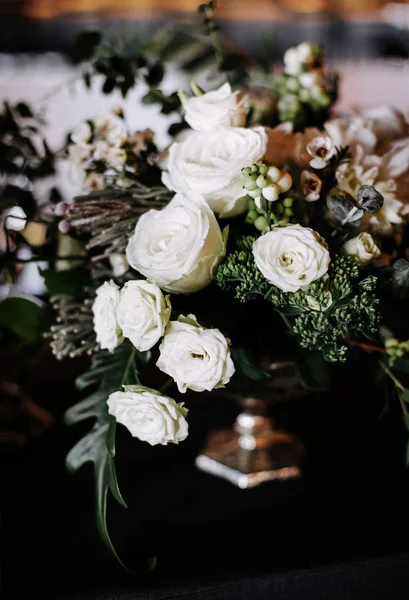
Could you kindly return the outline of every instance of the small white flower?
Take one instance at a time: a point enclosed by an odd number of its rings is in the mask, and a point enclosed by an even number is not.
[[[117,308],[117,318],[124,337],[129,339],[136,348],[140,351],[145,351],[151,349],[159,340],[163,335],[166,326],[169,320],[171,312],[171,305],[169,300],[169,296],[165,296],[157,285],[143,280],[136,281],[128,281],[123,287],[120,292],[120,297]]]
[[[130,432],[132,436],[153,445],[173,443],[178,443],[186,439],[188,432],[188,424],[185,418],[188,412],[182,403],[176,403],[173,399],[163,395],[158,391],[138,385],[124,386],[124,391],[113,392],[107,400],[109,414],[115,417],[117,422],[125,426]]]
[[[320,197],[322,186],[322,182],[320,178],[314,173],[305,170],[302,171],[300,181],[303,193],[307,202],[312,202],[317,201]]]
[[[87,175],[84,171],[84,176],[82,185],[84,190],[91,192],[91,191],[95,191],[104,189],[105,185],[105,179],[103,174],[92,172]]]
[[[106,281],[96,291],[96,298],[93,304],[92,310],[94,316],[93,321],[97,341],[100,345],[101,349],[114,350],[123,340],[122,333],[117,321],[117,310],[119,299],[119,287],[112,281]]]
[[[345,242],[341,248],[340,253],[351,257],[361,266],[366,265],[381,254],[380,250],[371,235],[365,232],[364,232]]]
[[[246,120],[246,98],[240,91],[232,92],[230,83],[224,83],[219,89],[205,93],[200,96],[182,99],[185,115],[185,120],[195,131],[206,131],[218,129],[220,127],[244,127]]]
[[[97,116],[94,122],[94,134],[97,139],[104,141],[110,146],[119,147],[123,145],[127,139],[127,133],[124,121],[119,117],[111,113],[101,114]]]
[[[303,42],[297,46],[290,48],[285,52],[284,57],[285,73],[289,75],[296,76],[313,65],[315,58],[315,54],[312,45],[308,42]]]
[[[118,254],[110,254],[109,259],[113,274],[114,277],[120,277],[126,273],[129,269],[129,264],[126,258],[125,254],[121,254],[117,253]]]
[[[302,73],[299,77],[300,82],[303,87],[310,90],[317,88],[321,90],[323,86],[323,79],[322,72],[318,70],[314,70],[306,73]]]
[[[92,133],[91,127],[88,122],[83,122],[78,125],[72,132],[70,137],[72,141],[76,144],[86,144],[90,140]]]
[[[13,206],[5,211],[3,214],[4,225],[6,229],[11,230],[18,231],[22,231],[25,227],[27,223],[27,216],[23,209],[19,206]]]
[[[141,216],[136,226],[134,234],[129,241],[126,251],[127,258],[130,265],[165,290],[177,293],[191,293],[201,290],[212,281],[215,269],[226,251],[220,228],[212,212],[203,199],[192,194],[189,198],[177,193],[170,203],[161,211],[151,210]]]
[[[271,231],[259,237],[253,245],[253,253],[257,267],[268,281],[285,292],[295,292],[323,276],[327,272],[330,261],[330,255],[322,238],[313,230],[296,224],[285,227],[276,227]]]
[[[177,384],[179,390],[182,394],[188,389],[199,392],[224,387],[229,381],[235,370],[230,354],[229,342],[218,329],[207,329],[199,325],[194,316],[190,315],[186,317],[180,316],[177,321],[171,321],[166,329],[164,338],[160,347],[160,354],[157,365],[161,370],[171,376]]]
[[[167,171],[162,174],[163,183],[170,189],[187,195],[196,194],[201,194],[212,210],[221,217],[230,217],[238,215],[247,210],[248,198],[243,186],[245,180],[241,172],[243,168],[262,159],[266,151],[267,143],[267,137],[264,127],[247,128],[220,128],[215,131],[193,132],[183,141],[179,143],[174,143],[170,146],[166,164]]]
[[[310,162],[310,166],[316,169],[322,169],[326,167],[328,162],[336,153],[336,149],[331,139],[327,136],[318,136],[313,139],[308,143],[306,147],[307,151],[313,158]]]

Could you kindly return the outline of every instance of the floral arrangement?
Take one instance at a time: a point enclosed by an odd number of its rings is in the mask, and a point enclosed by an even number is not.
[[[164,67],[140,55],[126,58],[101,51],[99,36],[87,36],[87,68],[105,76],[104,92],[119,87],[125,96],[140,76],[149,87],[144,102],[159,101],[163,113],[179,113],[180,121],[171,128],[172,141],[167,147],[157,148],[153,130],[128,131],[123,112],[96,116],[70,133],[64,155],[83,191],[79,197],[62,199],[55,188],[45,202],[34,201],[28,171],[21,186],[22,144],[28,149],[37,168],[45,164],[51,170],[54,158],[46,145],[41,152],[30,140],[33,130],[24,131],[18,120],[34,118],[27,106],[7,107],[1,118],[8,128],[1,141],[9,159],[2,191],[4,281],[16,278],[20,247],[31,247],[31,260],[49,262],[42,273],[48,292],[44,307],[25,299],[9,297],[0,304],[0,322],[15,333],[22,333],[14,316],[24,312],[28,330],[43,330],[57,359],[91,355],[91,365],[77,381],[79,390],[91,389],[91,394],[67,411],[67,424],[93,418],[92,430],[69,452],[67,466],[74,471],[90,460],[95,464],[97,523],[104,542],[115,553],[107,531],[105,516],[108,490],[124,505],[114,470],[116,424],[126,427],[133,436],[152,445],[182,442],[188,436],[188,410],[183,400],[186,391],[207,392],[224,387],[237,378],[257,380],[267,376],[261,367],[263,355],[279,350],[285,335],[296,346],[303,382],[310,386],[320,378],[324,364],[347,361],[350,346],[379,354],[381,370],[394,382],[408,424],[406,375],[409,365],[409,342],[388,324],[388,309],[409,295],[408,228],[409,136],[404,115],[387,106],[348,115],[334,115],[338,78],[326,69],[321,47],[305,42],[286,51],[283,64],[267,77],[265,86],[254,86],[244,57],[225,54],[214,20],[214,2],[200,7],[215,55],[215,67],[226,81],[205,90],[192,80],[190,88],[167,96],[159,87]],[[308,357],[322,356],[314,373]],[[35,226],[42,228],[41,244],[32,230]],[[44,325],[44,312],[53,322]]]

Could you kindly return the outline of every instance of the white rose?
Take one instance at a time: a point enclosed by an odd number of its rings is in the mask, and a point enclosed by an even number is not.
[[[186,139],[180,143],[174,143],[170,146],[167,161],[167,171],[162,174],[163,183],[171,190],[182,192],[189,195],[193,192],[202,195],[213,211],[223,217],[230,217],[238,215],[247,210],[248,198],[243,188],[244,180],[241,170],[245,167],[257,162],[263,158],[267,147],[267,136],[264,127],[247,128],[220,128],[216,131],[194,132]]]
[[[281,228],[276,227],[271,231],[259,237],[253,245],[253,253],[257,267],[268,281],[285,292],[294,292],[307,286],[312,282],[321,277],[327,272],[330,261],[330,256],[324,242],[316,232],[311,229],[296,224]]]
[[[171,321],[166,329],[164,338],[160,347],[160,354],[157,365],[161,370],[172,377],[176,383],[180,392],[184,393],[188,388],[196,392],[207,391],[226,386],[235,370],[230,354],[229,342],[218,329],[207,329],[199,325],[194,316],[190,315],[186,317],[180,316],[177,321]]]
[[[144,280],[126,282],[120,292],[120,297],[117,308],[117,318],[124,337],[129,339],[136,348],[140,351],[145,351],[151,349],[159,340],[163,336],[165,328],[169,320],[171,312],[171,305],[168,296],[164,296],[161,290],[156,284],[148,282]]]
[[[177,193],[170,203],[161,211],[151,210],[141,216],[136,226],[135,231],[128,244],[126,254],[130,265],[166,291],[178,293],[191,293],[201,290],[212,281],[216,267],[224,254],[225,248],[220,228],[212,212],[202,199],[194,197],[187,198]]]
[[[364,232],[345,242],[341,248],[341,254],[343,254],[352,257],[359,265],[365,265],[381,254],[379,249],[371,235]]]
[[[131,385],[124,387],[124,391],[119,391],[111,394],[107,401],[109,414],[113,415],[117,422],[127,427],[132,436],[147,442],[153,446],[158,444],[165,445],[169,443],[178,443],[186,439],[188,432],[188,424],[185,418],[188,412],[182,403],[178,404],[173,399],[163,395],[159,392],[142,386]]]
[[[93,304],[92,310],[94,315],[93,322],[97,341],[100,345],[101,349],[114,350],[123,340],[122,333],[118,325],[117,318],[117,308],[119,300],[119,288],[112,280],[101,285],[96,292],[96,298]]]
[[[240,91],[232,92],[230,83],[224,83],[219,89],[205,93],[200,96],[194,96],[190,98],[183,98],[183,107],[185,111],[185,120],[195,131],[205,131],[218,129],[220,127],[244,127],[246,120],[246,98]]]

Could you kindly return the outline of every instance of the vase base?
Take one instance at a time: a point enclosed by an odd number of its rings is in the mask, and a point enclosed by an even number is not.
[[[270,442],[267,447],[259,448],[244,448],[238,443],[243,437],[233,430],[222,430],[213,433],[209,436],[206,448],[196,459],[196,466],[203,471],[225,479],[242,489],[254,487],[264,482],[279,479],[285,479],[299,477],[301,473],[300,466],[303,450],[301,443],[295,436],[283,431],[275,431]]]

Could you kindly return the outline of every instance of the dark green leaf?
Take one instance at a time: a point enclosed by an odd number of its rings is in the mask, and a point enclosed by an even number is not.
[[[56,271],[52,269],[40,270],[40,273],[44,279],[47,290],[50,296],[61,295],[75,296],[84,286],[93,287],[93,282],[88,272],[83,269],[75,269],[64,271]]]
[[[256,365],[253,357],[251,353],[248,349],[244,348],[233,347],[231,351],[232,358],[236,369],[237,373],[251,380],[258,381],[265,380],[268,376],[266,372]]]
[[[218,68],[222,71],[229,71],[233,70],[242,65],[242,59],[240,55],[236,54],[229,54],[225,55]]]
[[[98,531],[104,543],[123,567],[129,571],[120,559],[112,543],[107,529],[106,516],[108,489],[122,506],[127,507],[119,490],[114,461],[115,453],[115,441],[116,423],[114,418],[109,415],[107,405],[108,396],[113,392],[121,390],[123,384],[139,383],[139,369],[145,366],[150,357],[149,353],[139,353],[130,343],[125,342],[112,353],[104,351],[94,356],[90,370],[77,379],[77,388],[82,389],[89,386],[93,386],[93,391],[90,395],[67,411],[65,417],[67,424],[73,424],[91,418],[95,419],[92,430],[72,448],[67,457],[67,468],[71,471],[75,471],[88,462],[93,463],[94,469],[96,496],[96,520]],[[146,565],[150,570],[155,564],[155,559],[150,559]]]
[[[114,89],[116,84],[116,80],[115,78],[107,77],[103,85],[102,90],[104,94],[110,94]]]
[[[409,389],[405,389],[402,393],[402,397],[405,402],[409,403]]]
[[[83,78],[86,88],[89,89],[91,88],[91,75],[89,72],[85,72],[83,75]]]
[[[278,310],[278,312],[286,316],[293,316],[301,314],[308,311],[306,310],[309,310],[304,307],[296,306],[280,306]]]
[[[184,121],[174,123],[169,126],[168,131],[169,135],[174,136],[185,129],[188,128],[188,124]]]
[[[327,390],[330,388],[331,380],[331,376],[330,363],[325,360],[320,352],[316,351],[304,351],[300,349],[299,359],[297,361],[298,371],[303,384],[306,389],[315,390]]]
[[[395,361],[393,365],[393,370],[399,371],[400,373],[404,373],[409,375],[409,360],[407,359],[403,359],[403,358]]]
[[[21,102],[16,105],[16,108],[19,113],[22,117],[27,118],[33,117],[33,113],[29,107],[26,103]]]
[[[90,59],[93,55],[97,47],[101,41],[101,36],[100,32],[96,31],[87,31],[79,34],[76,39],[72,51],[72,55],[75,61],[82,61]]]
[[[29,342],[34,342],[40,340],[45,329],[45,310],[37,304],[25,298],[10,297],[0,302],[0,324],[6,327],[19,337]]]
[[[158,98],[158,94],[152,91],[151,91],[142,97],[142,103],[146,105],[151,105],[156,103],[159,101]]]
[[[156,63],[150,67],[148,72],[145,77],[146,83],[150,86],[157,86],[162,81],[164,74],[164,66],[160,63]]]
[[[409,414],[405,414],[403,417],[405,426],[409,431]]]

